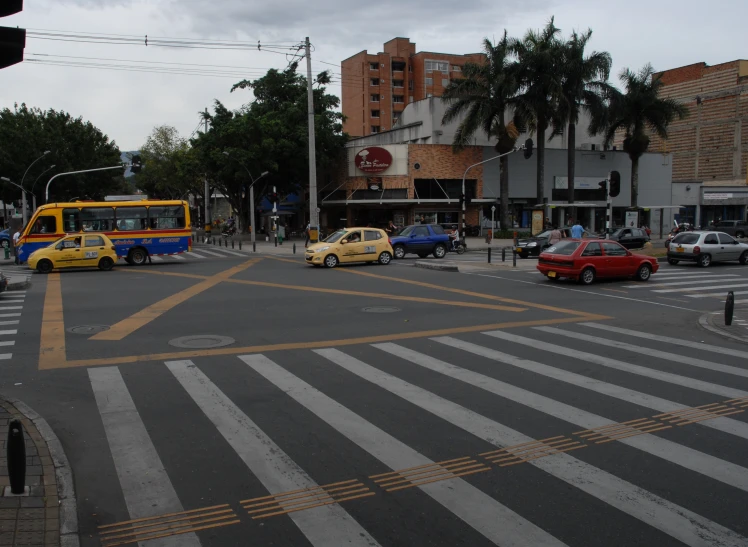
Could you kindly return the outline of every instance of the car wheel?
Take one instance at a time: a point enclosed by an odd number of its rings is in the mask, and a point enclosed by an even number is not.
[[[325,256],[324,263],[327,268],[335,268],[339,263],[339,261],[336,255],[332,254]]]
[[[129,256],[131,263],[138,266],[143,265],[146,263],[148,256],[147,252],[142,248],[135,248],[130,251]]]
[[[47,274],[51,272],[53,268],[53,265],[51,261],[44,259],[46,260],[41,260],[37,265],[37,270],[38,272],[43,274]]]
[[[446,247],[442,244],[437,244],[434,249],[433,253],[434,257],[439,259],[444,258],[447,252],[447,251]]]
[[[667,261],[669,264],[674,265],[675,265],[679,264],[679,260],[670,258],[668,258]]]
[[[636,280],[641,281],[647,281],[651,278],[652,269],[650,265],[646,264],[642,264],[637,271],[636,276]]]
[[[418,253],[419,258],[423,258],[422,259],[427,257],[428,255],[428,253]]]
[[[403,259],[406,253],[405,252],[404,246],[400,245],[396,245],[393,250],[394,252],[394,257],[398,259]]]
[[[113,260],[109,257],[104,257],[99,261],[98,268],[102,271],[110,271],[114,265],[114,264]]]
[[[383,265],[387,265],[391,262],[392,258],[391,254],[387,251],[383,251],[379,256],[378,262]]]
[[[9,241],[7,240],[4,240],[0,241],[0,246],[3,248],[8,248],[9,246]]]
[[[748,251],[744,251],[740,256],[739,261],[741,265],[744,265],[748,264]]]
[[[740,231],[736,232],[736,237],[741,239],[745,237],[745,236],[744,232]]]
[[[593,283],[595,279],[596,275],[594,269],[589,267],[583,270],[579,278],[580,283],[585,285],[589,285]]]
[[[712,260],[711,255],[707,254],[701,254],[698,259],[698,265],[701,267],[707,267],[711,264]]]

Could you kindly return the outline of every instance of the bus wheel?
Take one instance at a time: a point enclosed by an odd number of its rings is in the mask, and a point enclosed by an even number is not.
[[[138,266],[143,265],[147,262],[148,254],[143,248],[135,248],[130,251],[129,256],[130,263]]]

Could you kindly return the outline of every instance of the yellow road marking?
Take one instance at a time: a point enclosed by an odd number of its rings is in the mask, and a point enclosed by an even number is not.
[[[151,305],[112,326],[109,330],[98,333],[90,337],[89,340],[103,340],[114,341],[122,339],[148,324],[178,305],[228,279],[232,276],[250,267],[262,259],[253,259],[212,276],[197,284]]]
[[[448,292],[485,299],[498,301],[510,304],[516,304],[532,308],[541,309],[566,314],[584,316],[588,313],[573,310],[517,300],[455,288],[446,287],[434,284],[418,281],[392,277],[376,274],[348,269],[339,269],[338,271],[375,278],[401,283],[409,284],[438,290],[444,292]]]
[[[620,290],[605,288],[601,288],[601,290],[620,293],[627,294],[628,294],[628,291]]]
[[[66,361],[65,333],[60,273],[50,273],[48,276],[41,328],[39,368],[55,368]]]
[[[118,365],[139,362],[175,360],[214,356],[221,356],[289,350],[306,349],[314,349],[361,344],[368,344],[425,337],[443,336],[471,332],[521,327],[529,327],[587,321],[593,321],[611,319],[607,316],[589,314],[583,317],[572,317],[500,323],[448,328],[432,330],[395,333],[365,337],[322,341],[298,342],[293,342],[231,348],[227,347],[211,349],[141,355],[62,361],[43,368],[67,368],[112,365]]]
[[[402,296],[389,294],[326,288],[283,284],[251,280],[229,279],[221,279],[224,282],[283,289],[330,294],[370,297],[402,301],[408,301],[462,307],[497,310],[501,311],[520,312],[527,311],[528,304],[524,303],[525,307],[521,308],[516,307],[459,301],[446,300],[422,297]],[[143,273],[151,273],[159,275],[179,275],[169,272],[139,272]],[[562,310],[562,313],[572,313]],[[580,315],[588,315],[576,312]],[[108,338],[95,338],[99,339],[110,339]]]

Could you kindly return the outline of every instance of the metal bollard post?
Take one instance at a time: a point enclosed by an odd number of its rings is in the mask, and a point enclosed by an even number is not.
[[[502,262],[505,262],[506,256],[506,249],[504,248],[502,248]]]
[[[239,240],[238,246],[240,251],[242,248],[242,240]]]
[[[732,324],[734,308],[734,295],[733,291],[729,291],[726,298],[725,307],[725,323],[728,327]]]
[[[488,251],[488,262],[490,265],[491,261],[491,254],[492,250],[489,246]]]
[[[517,259],[517,255],[515,251],[513,251],[513,267],[516,267]]]
[[[8,436],[6,446],[7,465],[10,485],[12,494],[19,495],[24,494],[25,490],[26,462],[26,452],[23,431],[23,426],[19,420],[12,420],[9,424]]]
[[[293,246],[293,254],[296,254],[296,243],[294,243]]]
[[[222,240],[223,239],[219,238],[218,243],[219,247],[223,246],[222,245]]]
[[[256,242],[253,242],[253,252],[256,252]]]
[[[233,238],[231,242],[232,244],[232,249],[234,249],[234,240]]]

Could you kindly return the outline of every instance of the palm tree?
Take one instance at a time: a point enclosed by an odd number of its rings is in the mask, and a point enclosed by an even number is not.
[[[513,39],[510,44],[510,50],[516,55],[518,64],[518,82],[521,89],[513,102],[515,109],[515,119],[523,127],[527,127],[537,134],[537,202],[545,204],[544,169],[546,132],[550,125],[559,126],[559,105],[562,95],[561,60],[563,56],[563,47],[557,36],[561,30],[555,26],[553,16],[542,31],[529,30],[521,40]]]
[[[486,57],[486,63],[467,63],[463,68],[463,78],[453,80],[444,92],[442,98],[449,105],[442,120],[443,124],[449,123],[464,115],[455,134],[452,146],[457,150],[470,143],[471,138],[481,129],[488,137],[497,137],[496,151],[501,154],[511,151],[514,147],[518,134],[512,122],[506,123],[506,111],[517,90],[514,67],[509,48],[509,41],[506,30],[503,37],[495,46],[489,39],[484,39],[483,47]],[[502,229],[509,229],[509,184],[508,155],[500,160],[500,220]]]
[[[621,72],[620,77],[625,87],[625,93],[616,92],[611,95],[604,142],[608,145],[612,143],[618,131],[624,131],[623,150],[628,153],[632,163],[631,176],[631,207],[638,207],[638,175],[639,159],[647,150],[650,143],[649,134],[654,133],[664,140],[668,138],[668,126],[676,119],[684,119],[688,114],[687,108],[673,99],[659,97],[662,81],[654,76],[655,72],[651,64],[647,64],[638,72],[634,72],[627,68]]]
[[[574,197],[576,129],[581,111],[586,110],[593,118],[591,127],[600,127],[603,123],[607,99],[614,89],[608,83],[612,61],[610,54],[606,52],[593,52],[589,56],[585,56],[585,48],[592,34],[592,29],[581,34],[573,31],[569,40],[564,44],[561,71],[561,100],[559,104],[559,117],[562,124],[554,129],[553,135],[562,133],[568,123],[567,147],[568,202],[571,206],[572,221],[577,220],[574,205]]]

